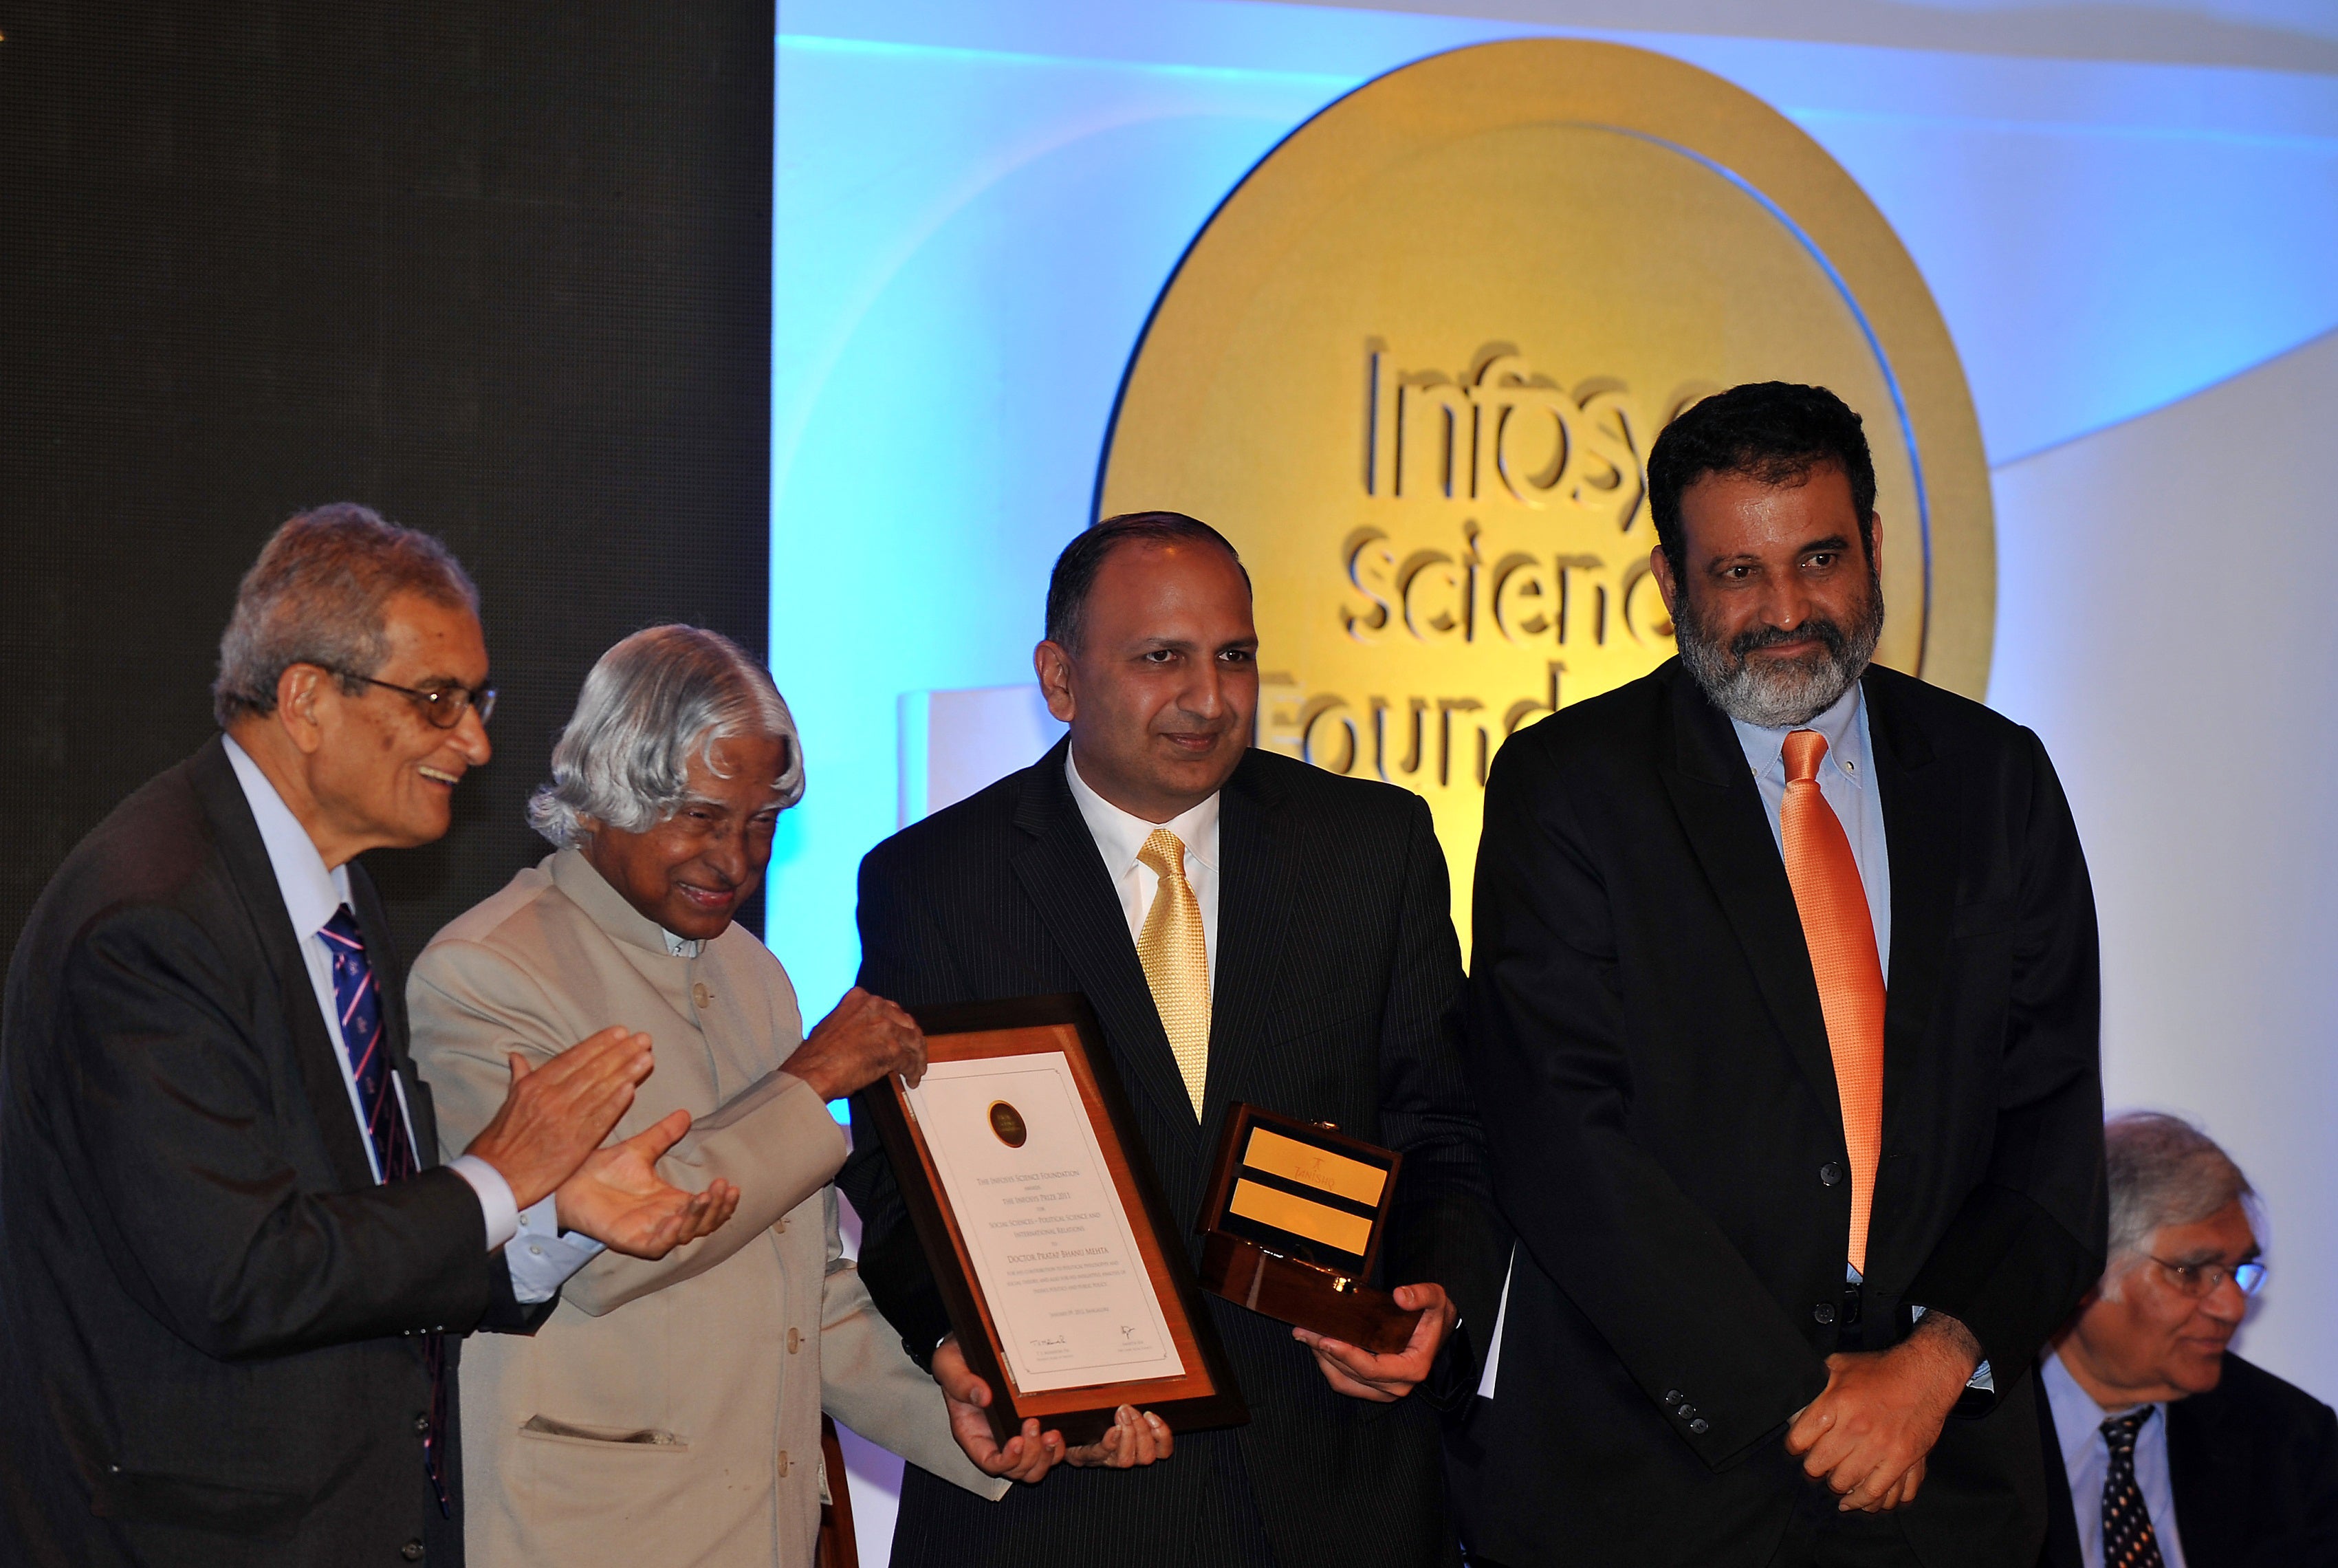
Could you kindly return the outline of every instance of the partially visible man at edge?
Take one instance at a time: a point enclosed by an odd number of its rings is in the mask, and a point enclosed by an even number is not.
[[[2229,1346],[2264,1277],[2250,1184],[2230,1158],[2200,1130],[2173,1116],[2144,1112],[2114,1118],[2106,1129],[2111,1251],[2102,1279],[2041,1360],[2038,1422],[2051,1520],[2041,1568],[2210,1568],[2338,1563],[2338,1414],[2310,1395],[2230,1351]]]
[[[684,1130],[679,1119],[599,1149],[653,1066],[649,1040],[611,1026],[530,1073],[516,1063],[498,1109],[459,1159],[440,1166],[430,1097],[408,1059],[401,967],[359,853],[431,843],[448,828],[453,788],[487,757],[488,666],[473,584],[438,541],[342,504],[295,517],[278,530],[243,580],[221,646],[214,708],[224,733],[126,800],[67,857],[36,905],[11,962],[0,1043],[0,1539],[10,1564],[342,1568],[349,1563],[461,1563],[454,1376],[457,1337],[477,1327],[530,1331],[550,1304],[515,1286],[501,1251],[524,1208],[555,1206],[564,1225],[653,1257],[722,1225],[737,1196],[718,1187],[694,1197],[630,1173]]]
[[[1514,735],[1491,770],[1478,871],[1469,1060],[1507,1214],[1518,1232],[1499,1346],[1469,1426],[1465,1513],[1473,1553],[1506,1564],[2030,1564],[2045,1529],[2029,1366],[2099,1269],[2104,1246],[2096,922],[2072,816],[2038,737],[1976,704],[1871,662],[1884,624],[1873,466],[1858,416],[1825,389],[1765,382],[1701,400],[1662,432],[1648,459],[1653,570],[1677,629],[1678,659]]]
[[[490,1117],[507,1054],[539,1060],[600,1019],[620,1015],[654,1035],[662,1068],[619,1128],[648,1128],[668,1114],[698,1119],[659,1167],[676,1184],[736,1186],[741,1207],[723,1234],[659,1262],[613,1256],[548,1224],[515,1245],[514,1275],[562,1289],[561,1306],[536,1335],[478,1346],[464,1366],[472,1568],[629,1568],[659,1562],[810,1568],[820,1516],[822,1409],[929,1472],[987,1498],[1042,1477],[1056,1459],[1087,1460],[1032,1420],[1002,1448],[975,1405],[951,1405],[879,1317],[841,1250],[831,1178],[848,1150],[826,1103],[889,1073],[922,1077],[923,1035],[894,1003],[855,989],[806,1038],[794,990],[777,956],[733,917],[761,883],[779,816],[802,795],[808,769],[792,719],[767,669],[720,634],[671,624],[634,633],[596,662],[553,754],[553,779],[530,801],[530,820],[555,851],[437,934],[416,962],[409,990],[417,1060],[457,1136]],[[1144,1446],[1141,1433],[1113,1431],[1093,1456],[1109,1464]]]
[[[1295,1330],[1214,1297],[1204,1297],[1248,1403],[1250,1425],[1177,1436],[1174,1459],[1142,1470],[1062,1472],[988,1508],[913,1471],[905,1481],[893,1560],[901,1568],[1086,1568],[1102,1558],[1128,1568],[1425,1565],[1457,1554],[1439,1465],[1440,1411],[1466,1399],[1477,1365],[1457,1316],[1483,1329],[1498,1285],[1502,1233],[1491,1206],[1478,1123],[1460,1076],[1457,1040],[1462,975],[1443,857],[1422,799],[1382,783],[1341,777],[1251,745],[1259,681],[1249,579],[1231,543],[1199,520],[1173,512],[1106,518],[1071,540],[1055,566],[1035,667],[1048,704],[1070,733],[1033,765],[902,832],[870,853],[860,868],[861,983],[911,1005],[1082,991],[1095,1006],[1150,1160],[1190,1251],[1220,1128],[1234,1100],[1319,1121],[1405,1153],[1380,1271],[1420,1318],[1410,1345],[1386,1356]],[[946,1333],[949,1326],[881,1146],[857,1106],[855,1149],[839,1180],[864,1221],[861,1268],[872,1296],[947,1388],[984,1393]]]

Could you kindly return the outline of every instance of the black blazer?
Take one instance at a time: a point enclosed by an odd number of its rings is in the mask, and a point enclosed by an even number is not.
[[[53,1565],[398,1563],[408,1543],[425,1542],[430,1563],[460,1563],[460,1538],[428,1495],[418,1425],[429,1401],[420,1331],[534,1324],[550,1308],[517,1309],[500,1256],[487,1255],[478,1201],[460,1177],[442,1168],[388,1187],[374,1183],[340,1070],[258,829],[218,739],[126,799],[68,856],[34,907],[9,968],[0,1054],[0,1561]],[[354,903],[379,981],[386,1033],[425,1165],[437,1164],[430,1092],[408,1059],[403,975],[369,880],[352,870]]]
[[[2166,1405],[2170,1477],[2186,1568],[2300,1568],[2306,1564],[2338,1563],[2338,1414],[2304,1391],[2227,1351],[2218,1387]],[[2080,1568],[2082,1561],[2066,1464],[2048,1399],[2036,1400],[2050,1524],[2039,1568]],[[2098,1510],[2101,1499],[2093,1497],[2085,1505]]]
[[[1227,1103],[1238,1099],[1339,1127],[1406,1155],[1382,1265],[1383,1283],[1441,1282],[1474,1326],[1490,1326],[1505,1241],[1491,1207],[1480,1132],[1457,1060],[1462,971],[1449,910],[1449,879],[1424,802],[1388,785],[1350,781],[1258,749],[1249,752],[1222,794],[1217,967],[1204,1121],[1198,1127],[1108,876],[1064,776],[1067,741],[1031,767],[891,838],[865,859],[860,879],[864,987],[911,1005],[1080,991],[1093,1002],[1169,1208],[1191,1234]],[[1252,1415],[1245,1429],[1181,1435],[1172,1460],[1136,1473],[1061,1470],[992,1505],[911,1468],[906,1478],[894,1551],[897,1564],[1213,1563],[1241,1560],[1235,1500],[1248,1491],[1283,1568],[1449,1561],[1455,1543],[1439,1470],[1439,1416],[1420,1395],[1390,1406],[1335,1395],[1286,1326],[1206,1297]],[[875,1299],[922,1357],[949,1326],[864,1107],[855,1106],[855,1149],[839,1180],[864,1221],[860,1268]],[[1452,1391],[1467,1386],[1475,1370],[1465,1350],[1439,1366]]]
[[[1468,1068],[1485,1117],[1503,1208],[1519,1236],[1495,1395],[1472,1410],[1461,1482],[1472,1546],[1501,1563],[1766,1563],[1806,1484],[1780,1442],[1787,1420],[1824,1386],[1828,1354],[1896,1343],[1915,1304],[1949,1311],[1971,1327],[1996,1371],[1996,1399],[1974,1395],[1931,1455],[1922,1496],[1893,1523],[1929,1562],[2029,1563],[2044,1525],[2027,1368],[2099,1270],[2104,1238],[2096,922],[2087,873],[2068,806],[2037,737],[1979,705],[1881,667],[1863,677],[1892,884],[1883,1142],[1858,1326],[1844,1304],[1845,1146],[1820,1001],[1783,861],[1733,728],[1675,659],[1649,676],[1547,718],[1507,743],[1491,771],[1478,874]]]

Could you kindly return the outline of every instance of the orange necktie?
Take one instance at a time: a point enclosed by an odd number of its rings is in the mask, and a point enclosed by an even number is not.
[[[1787,780],[1781,816],[1783,856],[1815,975],[1834,1069],[1852,1186],[1848,1260],[1864,1275],[1873,1186],[1880,1155],[1886,993],[1870,909],[1857,863],[1841,823],[1823,797],[1816,774],[1828,744],[1819,732],[1804,729],[1787,735],[1782,749]]]

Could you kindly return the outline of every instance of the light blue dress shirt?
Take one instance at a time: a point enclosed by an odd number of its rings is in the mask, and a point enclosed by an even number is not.
[[[2056,1353],[2048,1353],[2040,1367],[2040,1386],[2049,1404],[2069,1485],[2082,1562],[2088,1568],[2104,1568],[2102,1502],[2110,1459],[2107,1443],[2099,1427],[2104,1419],[2130,1413],[2135,1406],[2106,1411],[2080,1386]],[[2166,1568],[2185,1568],[2186,1559],[2177,1526],[2166,1436],[2166,1405],[2161,1403],[2137,1433],[2134,1459],[2137,1481]]]

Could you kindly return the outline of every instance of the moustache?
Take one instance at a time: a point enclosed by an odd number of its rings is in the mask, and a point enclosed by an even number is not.
[[[1726,649],[1741,666],[1750,653],[1769,647],[1783,646],[1816,639],[1838,661],[1846,658],[1850,641],[1840,626],[1828,618],[1812,616],[1793,630],[1771,626],[1743,632],[1731,639]]]

